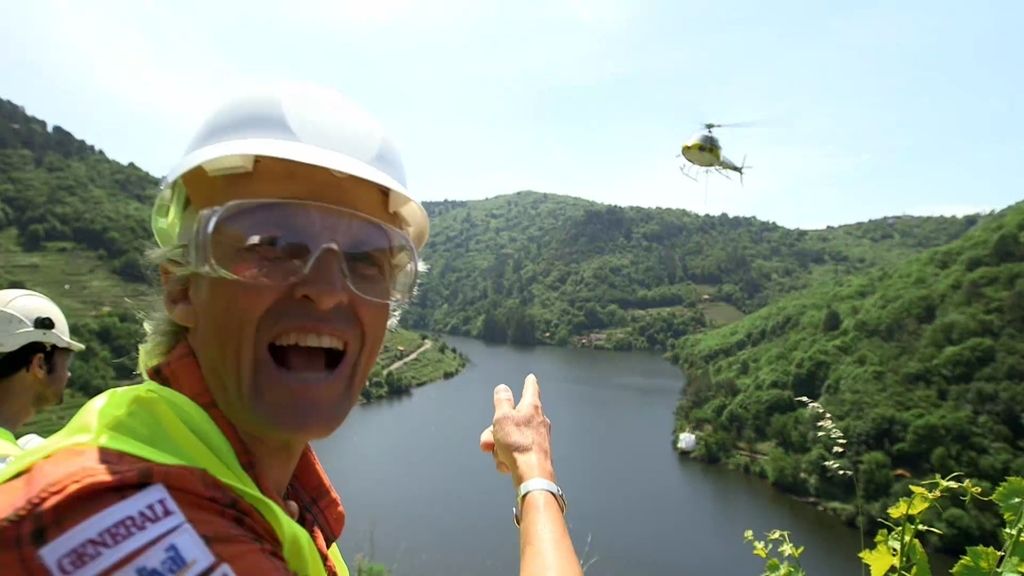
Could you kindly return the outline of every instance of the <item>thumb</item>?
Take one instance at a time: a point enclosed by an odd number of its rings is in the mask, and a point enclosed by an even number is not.
[[[489,426],[480,434],[480,447],[483,452],[493,452],[495,445],[495,441],[493,435],[493,426]]]

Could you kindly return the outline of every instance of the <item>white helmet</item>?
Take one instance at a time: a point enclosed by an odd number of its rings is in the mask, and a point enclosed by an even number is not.
[[[38,342],[72,350],[77,352],[85,349],[83,345],[71,339],[67,321],[61,310],[52,300],[37,292],[21,289],[0,289],[0,354],[11,352],[29,343]]]
[[[187,148],[184,157],[166,176],[152,213],[152,226],[157,241],[163,248],[176,244],[183,229],[194,217],[194,211],[188,211],[187,192],[178,179],[194,168],[202,166],[210,176],[250,172],[257,156],[272,157],[321,167],[340,173],[355,176],[387,188],[389,192],[389,211],[399,217],[400,224],[418,250],[425,244],[429,233],[429,221],[425,209],[408,195],[403,165],[397,149],[374,119],[363,110],[337,92],[309,86],[291,86],[283,89],[253,93],[230,101],[208,117]]]

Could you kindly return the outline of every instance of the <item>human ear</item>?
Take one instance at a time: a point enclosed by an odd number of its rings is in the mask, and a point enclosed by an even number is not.
[[[175,273],[167,264],[161,264],[160,269],[161,280],[164,290],[163,300],[165,308],[171,319],[178,324],[190,328],[194,326],[196,316],[190,293],[191,283],[189,276]]]
[[[49,372],[44,353],[38,353],[33,356],[27,370],[31,375],[39,379],[45,379]]]

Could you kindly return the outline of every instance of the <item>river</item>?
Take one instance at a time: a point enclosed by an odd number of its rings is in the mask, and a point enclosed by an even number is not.
[[[678,369],[653,354],[566,349],[551,347],[522,348],[448,336],[448,342],[468,355],[471,364],[456,378],[422,387],[406,397],[358,407],[336,435],[316,443],[317,452],[347,507],[347,524],[340,544],[352,567],[356,553],[372,553],[374,559],[391,567],[395,576],[517,575],[519,542],[512,521],[512,480],[495,472],[492,459],[478,450],[478,436],[492,416],[492,389],[501,382],[511,386],[518,401],[524,376],[531,371],[539,377],[543,405],[552,422],[553,449],[559,482],[566,492],[571,533],[579,554],[592,561],[586,575],[691,575],[752,576],[761,573],[762,562],[742,539],[745,528],[759,533],[775,528],[790,529],[797,544],[807,547],[801,563],[810,575],[860,575],[858,534],[834,518],[773,491],[764,481],[679,457],[672,448],[673,411],[683,381]]]

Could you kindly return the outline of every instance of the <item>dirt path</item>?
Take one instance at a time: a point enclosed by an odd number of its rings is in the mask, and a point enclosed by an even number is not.
[[[406,363],[416,358],[419,354],[427,349],[432,345],[432,341],[426,340],[420,347],[408,356],[395,362],[391,365],[384,369],[383,373],[385,374],[391,371],[396,370]]]

